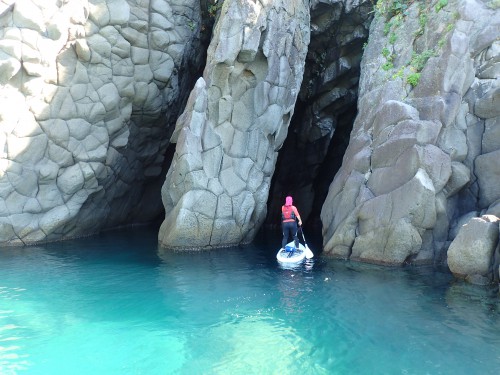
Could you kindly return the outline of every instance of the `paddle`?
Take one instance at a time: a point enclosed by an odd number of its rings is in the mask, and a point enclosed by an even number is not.
[[[307,259],[310,259],[314,257],[314,255],[313,253],[308,246],[306,242],[305,235],[304,237],[303,231],[301,226],[299,227],[305,246],[305,254]]]

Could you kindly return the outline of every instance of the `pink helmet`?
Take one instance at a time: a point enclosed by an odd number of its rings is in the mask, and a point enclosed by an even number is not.
[[[285,200],[285,205],[287,206],[291,206],[293,202],[293,200],[291,196],[287,196]]]

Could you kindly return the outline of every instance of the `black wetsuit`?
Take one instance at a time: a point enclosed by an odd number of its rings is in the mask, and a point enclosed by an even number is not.
[[[287,222],[282,222],[283,239],[282,240],[282,248],[284,249],[287,243],[290,236],[293,237],[295,243],[295,247],[298,248],[299,246],[299,242],[297,234],[298,229],[296,221],[289,221]]]

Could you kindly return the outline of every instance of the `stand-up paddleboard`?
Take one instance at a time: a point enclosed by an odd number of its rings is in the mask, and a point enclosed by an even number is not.
[[[303,261],[306,257],[306,248],[303,244],[299,243],[299,248],[296,249],[293,241],[286,245],[285,249],[280,249],[276,256],[278,261],[282,263],[299,263]]]

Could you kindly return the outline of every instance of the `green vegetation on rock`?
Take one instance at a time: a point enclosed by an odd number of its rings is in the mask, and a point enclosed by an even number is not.
[[[448,5],[448,0],[439,0],[437,4],[436,5],[435,10],[436,8],[436,12],[438,12],[442,9],[447,5]]]
[[[414,87],[419,83],[420,77],[420,73],[416,72],[408,75],[406,78],[407,83]]]
[[[375,9],[378,14],[385,15],[387,19],[389,19],[401,14],[406,15],[407,10],[410,4],[411,4],[416,0],[379,0],[376,5]]]
[[[497,9],[500,8],[500,0],[492,0],[486,5],[493,9]]]
[[[417,72],[419,72],[423,69],[429,58],[437,54],[432,50],[426,50],[419,54],[418,54],[414,52],[412,56],[412,58],[410,62],[410,66],[414,68]]]
[[[418,86],[420,78],[420,73],[424,68],[428,60],[433,56],[438,56],[438,50],[442,48],[446,42],[448,35],[453,29],[455,25],[455,21],[458,17],[454,15],[452,20],[447,26],[443,35],[434,48],[429,48],[422,51],[414,50],[410,60],[402,66],[396,66],[395,61],[394,46],[398,39],[398,34],[401,35],[402,26],[409,14],[411,6],[418,6],[418,29],[413,36],[417,39],[425,35],[430,19],[436,14],[448,5],[449,0],[378,0],[375,7],[376,14],[384,19],[384,25],[383,32],[387,39],[388,45],[382,49],[381,53],[386,62],[381,65],[381,69],[388,72],[397,68],[397,72],[391,75],[392,79],[400,78],[404,80],[412,87]],[[414,42],[414,48],[419,44]]]

